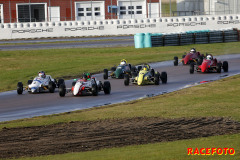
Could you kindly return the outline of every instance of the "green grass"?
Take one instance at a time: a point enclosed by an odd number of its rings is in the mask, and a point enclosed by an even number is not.
[[[96,48],[92,49],[88,48],[60,49],[38,50],[4,51],[0,51],[0,92],[10,90],[16,89],[16,85],[19,80],[25,84],[26,84],[27,80],[37,75],[37,71],[44,70],[48,74],[52,75],[54,78],[61,77],[78,77],[85,71],[89,72],[94,73],[101,71],[105,68],[109,68],[113,66],[119,64],[120,59],[127,59],[129,63],[136,64],[151,62],[170,60],[175,56],[181,56],[185,52],[189,51],[190,48],[194,47],[203,53],[209,52],[210,48],[213,55],[228,54],[235,53],[239,53],[240,47],[239,42],[235,42],[233,43],[202,44],[195,45],[181,46],[157,47],[153,48],[135,49],[134,47],[104,48]]]
[[[21,158],[17,160],[74,160],[78,159],[89,160],[200,160],[204,159],[219,160],[227,160],[225,159],[234,160],[240,160],[240,134],[236,134],[234,135],[227,135],[204,138],[201,138],[189,140],[183,140],[171,142],[166,142],[151,144],[130,146],[118,148],[106,149],[101,150],[97,151],[84,152],[72,153],[57,155],[44,156],[40,157],[28,158]],[[187,155],[187,148],[234,148],[236,152],[235,155],[211,155],[207,156],[197,155],[191,156],[193,155]]]

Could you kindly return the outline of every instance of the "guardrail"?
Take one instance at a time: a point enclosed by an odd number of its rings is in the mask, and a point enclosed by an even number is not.
[[[240,33],[238,29],[226,29],[224,30],[208,30],[190,31],[179,33],[162,34],[138,33],[134,35],[135,47],[136,48],[147,48],[151,47],[170,46],[176,46],[194,44],[218,43],[233,42],[240,41]]]

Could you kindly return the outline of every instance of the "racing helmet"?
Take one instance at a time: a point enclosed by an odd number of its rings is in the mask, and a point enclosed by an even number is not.
[[[44,78],[46,77],[45,72],[43,71],[39,71],[38,74],[39,77]]]
[[[208,55],[207,58],[208,60],[212,60],[212,56],[210,55]]]
[[[194,49],[193,47],[190,51],[190,53],[195,53],[196,51],[195,47]]]
[[[127,62],[124,58],[122,61],[121,59],[120,65],[126,65],[127,63]]]
[[[120,62],[120,65],[126,65],[126,63],[127,62],[124,61]]]
[[[147,71],[147,66],[144,66],[143,69],[145,71]]]

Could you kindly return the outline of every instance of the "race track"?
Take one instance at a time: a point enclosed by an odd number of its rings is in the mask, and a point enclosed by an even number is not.
[[[141,98],[154,95],[161,94],[174,91],[202,81],[207,81],[216,80],[228,76],[234,75],[240,73],[240,54],[236,54],[234,55],[229,55],[217,56],[218,60],[227,60],[229,64],[229,72],[225,73],[223,72],[220,74],[216,73],[206,74],[199,73],[189,74],[189,66],[173,66],[173,61],[169,61],[157,63],[150,64],[152,67],[160,72],[165,71],[168,73],[168,83],[163,85],[162,83],[158,86],[154,85],[148,86],[138,86],[132,85],[128,86],[124,86],[123,80],[115,79],[109,79],[112,87],[112,91],[110,95],[106,95],[102,92],[97,96],[74,97],[70,94],[65,97],[60,97],[57,90],[53,93],[29,94],[25,92],[23,95],[17,95],[16,91],[12,91],[0,93],[0,121],[15,120],[13,119],[25,118],[43,115],[47,115],[55,113],[59,113],[83,109],[92,107],[99,106],[127,101]],[[103,81],[102,74],[97,74],[99,75],[95,75],[99,80]],[[67,87],[71,87],[71,80],[66,81]]]

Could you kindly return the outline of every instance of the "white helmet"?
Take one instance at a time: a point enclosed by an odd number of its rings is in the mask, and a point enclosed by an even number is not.
[[[208,55],[207,58],[209,60],[213,59],[212,58],[211,55]]]
[[[193,48],[189,51],[192,53],[196,52],[197,51]]]
[[[121,61],[120,64],[121,65],[126,65],[126,62],[125,61]]]
[[[46,76],[44,71],[39,71],[38,76],[42,78],[45,78]]]

